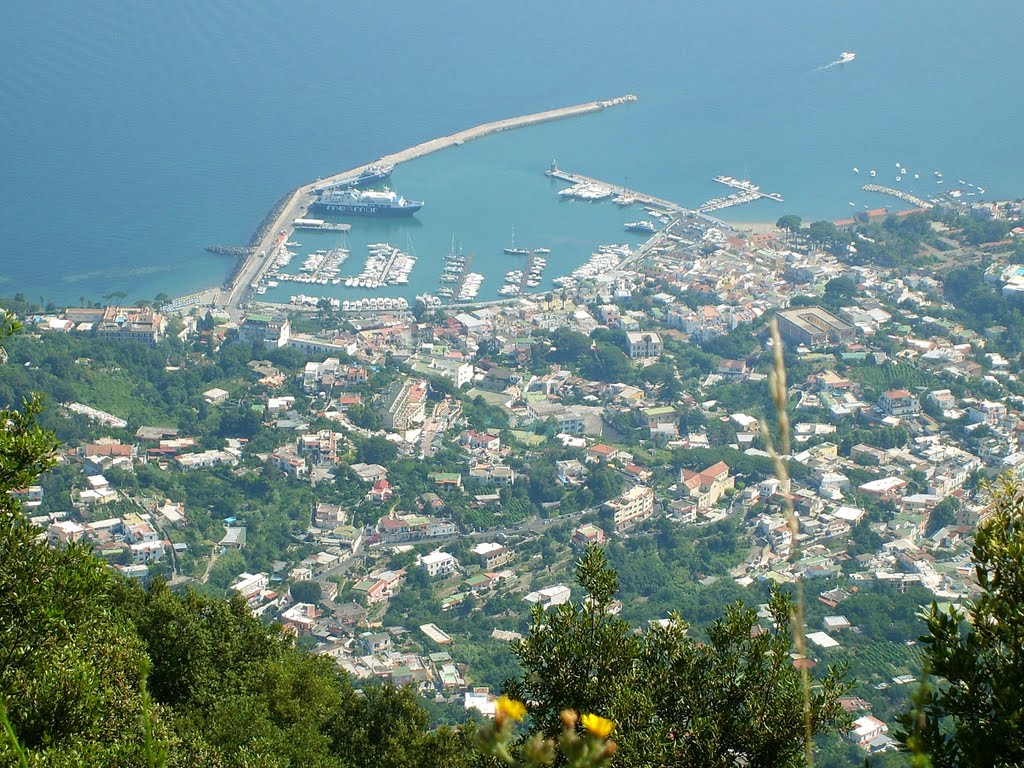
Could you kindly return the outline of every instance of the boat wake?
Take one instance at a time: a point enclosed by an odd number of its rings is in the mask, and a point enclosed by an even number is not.
[[[840,57],[824,65],[817,67],[812,71],[825,71],[845,64],[854,61],[856,57],[856,54],[851,52],[843,52]]]

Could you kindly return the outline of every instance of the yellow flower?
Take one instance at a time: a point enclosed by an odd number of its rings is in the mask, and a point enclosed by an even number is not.
[[[595,714],[588,714],[582,715],[582,723],[588,732],[601,739],[606,739],[614,728],[616,724],[612,721]]]
[[[517,721],[522,721],[526,713],[526,708],[524,704],[520,702],[503,695],[496,701],[496,710],[495,719],[500,722],[507,718]]]

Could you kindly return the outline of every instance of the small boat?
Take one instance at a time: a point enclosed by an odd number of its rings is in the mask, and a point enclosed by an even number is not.
[[[549,254],[552,250],[548,248],[538,248],[534,250],[534,252],[540,254]]]
[[[858,167],[853,167],[853,169],[852,169],[854,173],[858,173],[860,172]]]
[[[875,170],[873,168],[870,172],[870,176],[873,177],[874,177],[877,175]]]

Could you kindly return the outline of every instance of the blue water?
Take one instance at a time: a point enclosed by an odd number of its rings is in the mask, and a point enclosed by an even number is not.
[[[475,123],[634,91],[641,101],[598,115],[499,135],[402,166],[393,181],[401,193],[428,201],[418,223],[387,233],[396,245],[405,246],[407,234],[421,258],[409,292],[434,285],[435,264],[454,233],[487,276],[482,297],[496,290],[508,259],[499,255],[515,224],[522,245],[551,247],[549,278],[586,257],[593,242],[628,241],[620,226],[626,215],[612,206],[561,205],[541,171],[554,156],[562,166],[693,205],[723,191],[710,181],[718,173],[747,177],[787,198],[783,205],[764,202],[731,210],[736,220],[763,220],[794,211],[808,218],[840,218],[858,207],[894,202],[859,191],[869,168],[878,169],[877,182],[894,184],[896,161],[922,177],[900,185],[926,195],[936,189],[932,170],[986,187],[988,198],[1024,195],[1024,152],[1019,151],[1024,102],[1016,97],[1024,50],[1018,43],[1024,7],[1013,0],[982,3],[869,0],[862,2],[727,0],[718,3],[612,2],[423,3],[249,2],[111,0],[106,3],[12,0],[0,29],[0,130],[5,155],[0,181],[5,241],[0,261],[0,293],[71,302],[123,290],[132,298],[181,293],[221,282],[230,262],[202,251],[209,242],[244,243],[276,198],[302,183]],[[845,49],[858,53],[852,65],[815,72]],[[357,271],[362,257],[357,227],[348,271]]]

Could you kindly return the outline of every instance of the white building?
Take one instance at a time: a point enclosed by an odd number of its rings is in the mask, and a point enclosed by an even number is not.
[[[456,558],[449,553],[444,552],[436,550],[420,558],[420,564],[426,571],[429,577],[433,578],[448,575],[454,572],[458,564]]]
[[[546,610],[551,607],[566,603],[570,599],[571,593],[570,588],[564,585],[556,585],[545,588],[530,593],[524,597],[525,601],[534,605],[539,605]]]
[[[628,353],[631,358],[659,357],[663,351],[663,343],[659,334],[652,332],[631,331],[626,333],[628,348]]]

